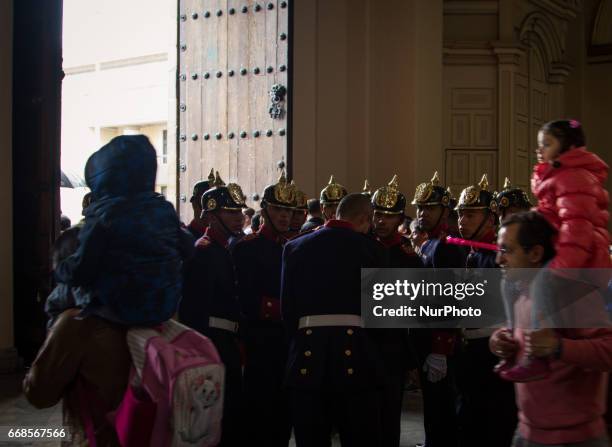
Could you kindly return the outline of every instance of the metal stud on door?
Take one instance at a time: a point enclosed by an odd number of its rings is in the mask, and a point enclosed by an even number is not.
[[[194,183],[204,178],[211,168],[218,170],[223,178],[240,184],[249,199],[249,206],[255,206],[253,198],[278,177],[278,160],[289,160],[287,131],[290,106],[290,88],[288,72],[289,52],[289,22],[290,2],[276,0],[247,2],[243,0],[179,0],[178,25],[179,29],[177,114],[178,120],[178,158],[182,163],[177,167],[178,179],[178,197],[188,196]],[[187,221],[191,218],[189,204],[178,201],[182,220]]]

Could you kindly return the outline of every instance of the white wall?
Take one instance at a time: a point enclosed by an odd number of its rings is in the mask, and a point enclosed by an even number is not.
[[[106,0],[102,2],[94,0],[64,0],[63,50],[65,78],[63,82],[62,105],[62,169],[82,173],[87,159],[92,153],[115,136],[121,134],[123,128],[134,127],[147,134],[161,156],[161,131],[167,127],[170,97],[174,94],[174,86],[168,73],[173,70],[174,58],[168,55],[174,52],[176,23],[176,0]],[[158,167],[158,187],[168,184],[168,174],[171,164]],[[174,144],[169,144],[169,152],[174,151]]]
[[[171,20],[176,22],[176,15],[169,17],[167,5],[174,0],[63,0],[64,17],[63,28],[63,50],[64,66],[69,67],[158,53],[168,51],[168,27]]]

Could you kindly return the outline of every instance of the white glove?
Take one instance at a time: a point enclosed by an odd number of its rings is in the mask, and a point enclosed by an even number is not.
[[[432,353],[428,355],[423,366],[423,371],[427,373],[427,378],[430,382],[435,383],[445,378],[447,374],[447,359],[445,355]]]

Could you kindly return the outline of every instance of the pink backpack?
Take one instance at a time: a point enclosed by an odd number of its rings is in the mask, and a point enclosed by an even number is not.
[[[169,320],[156,328],[133,328],[128,331],[127,340],[134,365],[130,384],[122,402],[114,415],[114,424],[122,447],[194,447],[215,446],[220,441],[224,388],[224,367],[212,342],[201,334],[173,320]]]

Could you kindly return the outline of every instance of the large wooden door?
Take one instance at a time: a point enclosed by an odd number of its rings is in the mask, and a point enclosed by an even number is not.
[[[449,63],[444,65],[443,90],[443,105],[444,115],[441,129],[443,133],[443,143],[445,150],[445,175],[443,183],[452,189],[453,194],[458,197],[463,189],[480,181],[486,172],[491,190],[498,184],[498,156],[497,123],[498,98],[496,93],[497,77],[495,69],[489,65],[477,66],[465,62],[460,64]]]
[[[290,3],[283,0],[256,1],[252,0],[179,0],[178,97],[178,170],[179,212],[185,221],[190,215],[188,198],[194,183],[207,177],[211,168],[218,170],[225,181],[234,181],[240,184],[247,196],[249,205],[254,206],[264,187],[276,179],[281,168],[287,168],[289,132],[289,43]]]

